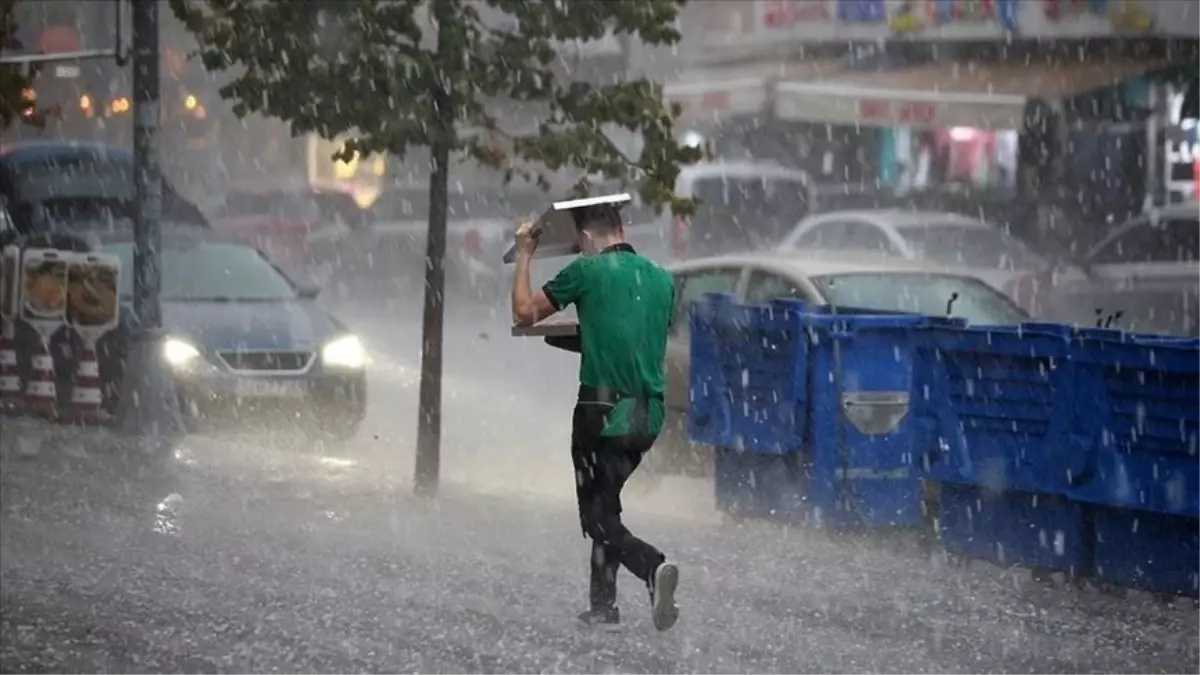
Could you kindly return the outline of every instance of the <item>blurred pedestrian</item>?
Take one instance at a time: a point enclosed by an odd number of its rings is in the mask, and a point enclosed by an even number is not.
[[[680,571],[657,548],[633,535],[621,521],[621,490],[661,432],[665,415],[663,393],[665,388],[664,363],[667,335],[674,307],[674,284],[671,274],[638,253],[628,244],[617,205],[596,205],[573,210],[579,251],[583,252],[538,291],[531,289],[529,268],[540,234],[529,221],[518,226],[516,269],[512,294],[513,320],[519,326],[530,326],[574,303],[579,321],[580,383],[573,419],[571,449],[576,478],[578,504],[583,534],[592,540],[589,609],[578,616],[584,624],[612,627],[620,623],[615,576],[621,564],[646,584],[650,594],[653,623],[659,631],[674,626],[679,612],[674,599]]]

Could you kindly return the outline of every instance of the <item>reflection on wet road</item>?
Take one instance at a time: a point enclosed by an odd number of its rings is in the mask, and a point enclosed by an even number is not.
[[[470,341],[451,342],[447,354],[445,453],[446,485],[438,501],[424,504],[410,497],[416,382],[408,338],[393,351],[380,350],[368,420],[356,442],[316,445],[294,434],[190,438],[158,458],[131,451],[104,435],[51,434],[41,426],[4,421],[0,474],[0,671],[370,671],[639,672],[1020,671],[1197,672],[1199,625],[1195,605],[1040,585],[1019,573],[985,566],[954,568],[912,543],[842,538],[766,525],[731,528],[715,522],[705,485],[682,481],[626,507],[630,524],[683,564],[683,620],[672,633],[658,635],[650,625],[645,594],[630,576],[621,576],[625,631],[617,635],[588,633],[571,623],[586,597],[586,554],[569,501],[569,467],[565,449],[571,382],[554,373],[540,385],[502,381],[517,364],[503,346],[466,349]],[[465,355],[482,363],[495,355],[491,373],[473,377],[460,365]]]

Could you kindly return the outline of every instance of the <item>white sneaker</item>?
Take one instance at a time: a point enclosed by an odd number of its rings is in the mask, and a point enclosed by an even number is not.
[[[679,617],[679,609],[675,602],[675,594],[679,580],[679,571],[678,566],[670,562],[663,562],[655,569],[651,596],[653,623],[657,630],[665,631],[674,626]]]

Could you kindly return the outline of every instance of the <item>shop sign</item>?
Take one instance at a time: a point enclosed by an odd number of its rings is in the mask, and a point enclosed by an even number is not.
[[[1167,159],[1170,165],[1190,165],[1196,162],[1198,146],[1194,133],[1191,138],[1171,142],[1167,144]]]
[[[1052,25],[1073,21],[1085,20],[1090,17],[1108,21],[1113,32],[1144,31],[1152,28],[1155,22],[1153,12],[1146,8],[1141,0],[1043,0],[1043,18]]]
[[[767,0],[761,4],[760,17],[762,26],[768,30],[792,28],[795,24],[830,21],[832,13],[829,0],[814,0],[798,2],[791,0]]]
[[[859,103],[859,118],[865,122],[886,122],[907,125],[920,125],[932,123],[936,113],[935,104],[931,102],[907,101],[892,101],[884,99],[862,99]]]
[[[81,50],[81,39],[79,33],[74,27],[62,25],[51,25],[43,29],[39,34],[36,41],[36,50],[42,54],[58,54],[72,52]]]
[[[915,32],[927,28],[943,28],[951,26],[975,27],[998,24],[1005,31],[1017,30],[1017,0],[905,0],[899,3],[888,19],[889,26],[894,33],[902,34]]]
[[[878,24],[885,23],[888,19],[888,10],[884,0],[837,0],[837,18],[838,22],[853,23]]]
[[[745,48],[761,47],[786,41],[819,42],[847,39],[868,41],[896,36],[910,39],[965,40],[1003,39],[1008,35],[1051,38],[1060,37],[1086,38],[1152,31],[1157,34],[1197,35],[1194,4],[1175,0],[1152,2],[1148,0],[755,0],[752,21]],[[731,7],[740,5],[733,0],[728,0]]]
[[[1189,165],[1195,162],[1197,158],[1197,145],[1195,141],[1188,142],[1183,142],[1172,144],[1168,146],[1168,161],[1174,165]]]
[[[1142,32],[1153,28],[1155,21],[1154,15],[1143,7],[1141,0],[1121,0],[1113,3],[1113,7],[1110,13],[1110,21],[1114,32]]]

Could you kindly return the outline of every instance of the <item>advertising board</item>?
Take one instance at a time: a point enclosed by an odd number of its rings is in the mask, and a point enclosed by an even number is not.
[[[689,12],[697,12],[702,38],[689,45],[700,62],[733,58],[748,59],[757,53],[768,54],[786,45],[897,39],[917,41],[967,41],[1020,38],[1039,39],[1079,39],[1134,35],[1200,38],[1200,4],[1175,0],[755,0],[711,0],[685,9],[685,23]]]

